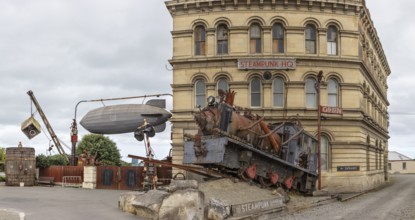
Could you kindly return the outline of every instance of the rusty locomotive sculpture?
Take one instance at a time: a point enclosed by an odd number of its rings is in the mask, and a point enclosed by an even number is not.
[[[233,106],[235,95],[234,91],[229,91],[220,96],[219,102],[213,97],[208,97],[208,106],[195,113],[195,120],[199,128],[198,135],[186,135],[187,139],[184,146],[184,164],[194,164],[216,169],[224,172],[236,175],[245,180],[256,180],[263,186],[282,186],[287,189],[294,189],[304,193],[312,193],[315,189],[317,177],[317,140],[302,129],[298,122],[293,120],[280,123],[266,124],[262,118],[247,111],[241,114],[241,110]]]

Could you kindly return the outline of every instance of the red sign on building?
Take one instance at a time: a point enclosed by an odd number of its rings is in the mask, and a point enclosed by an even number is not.
[[[333,114],[342,115],[343,113],[343,112],[342,108],[336,107],[321,106],[320,109],[321,107],[321,113],[329,114]]]

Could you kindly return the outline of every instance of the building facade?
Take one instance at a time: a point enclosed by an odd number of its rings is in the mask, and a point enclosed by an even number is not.
[[[388,154],[388,170],[390,174],[414,174],[415,172],[415,160],[408,157],[395,151],[390,151]]]
[[[322,187],[332,192],[355,191],[367,190],[383,183],[387,178],[388,118],[387,79],[391,72],[383,50],[364,0],[228,0],[172,0],[165,3],[173,19],[173,56],[170,62],[173,68],[173,92],[172,143],[174,163],[183,163],[183,135],[187,133],[194,134],[197,130],[192,113],[205,106],[207,96],[216,96],[218,89],[231,89],[237,93],[235,105],[252,109],[254,113],[265,117],[266,122],[277,122],[284,121],[294,116],[299,118],[305,130],[317,136],[318,95],[315,88],[318,72],[323,71],[323,76],[320,86],[320,105],[324,107],[321,124]]]

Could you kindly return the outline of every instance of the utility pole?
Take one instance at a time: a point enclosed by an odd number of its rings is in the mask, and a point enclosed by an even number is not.
[[[317,120],[318,128],[318,190],[321,190],[321,113],[320,94],[320,84],[323,77],[323,72],[322,70],[318,72],[317,79],[317,83],[316,87],[317,97],[317,105],[318,109],[317,113],[318,121]]]

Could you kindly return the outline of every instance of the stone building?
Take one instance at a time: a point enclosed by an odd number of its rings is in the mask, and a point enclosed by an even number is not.
[[[172,0],[165,3],[173,19],[173,56],[170,62],[173,68],[173,104],[172,131],[173,163],[182,163],[183,155],[183,133],[196,133],[196,126],[192,114],[199,106],[204,107],[208,96],[217,96],[217,89],[231,89],[237,92],[235,105],[251,108],[253,112],[264,117],[269,122],[280,122],[294,116],[299,118],[305,130],[317,136],[318,97],[315,87],[318,72],[323,71],[323,77],[320,86],[320,97],[323,114],[321,123],[322,187],[334,192],[367,190],[383,183],[387,178],[388,119],[387,79],[391,71],[364,0]]]

